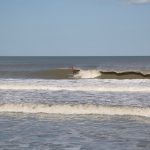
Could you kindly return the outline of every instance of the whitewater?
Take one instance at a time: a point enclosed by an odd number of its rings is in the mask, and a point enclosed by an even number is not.
[[[36,113],[59,114],[82,114],[86,115],[90,114],[109,115],[120,115],[141,116],[150,117],[150,110],[149,106],[150,104],[149,100],[150,98],[149,94],[150,90],[150,80],[146,79],[124,80],[120,80],[106,79],[102,80],[96,79],[88,79],[85,78],[81,79],[60,80],[26,79],[0,79],[0,91],[1,97],[0,112],[31,113]],[[144,100],[140,100],[144,98]]]
[[[67,80],[50,80],[32,79],[0,79],[0,89],[3,90],[40,90],[59,91],[65,90],[68,91],[76,91],[103,92],[107,91],[114,92],[150,92],[150,80],[146,79],[140,80],[142,79],[126,80],[115,80],[107,79],[101,80],[95,79],[91,79]]]
[[[127,106],[123,107],[124,106],[111,106],[93,105],[85,104],[71,105],[57,104],[53,105],[39,104],[3,104],[1,105],[0,106],[0,112],[22,113],[26,113],[37,114],[39,113],[52,114],[73,115],[112,115],[127,116],[125,115],[132,116],[137,116],[150,117],[150,108],[131,107]]]

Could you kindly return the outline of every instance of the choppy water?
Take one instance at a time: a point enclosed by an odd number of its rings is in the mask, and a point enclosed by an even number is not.
[[[135,117],[123,116],[125,117],[115,116],[86,115],[46,115],[42,114],[36,115],[14,114],[8,114],[6,115],[1,115],[0,118],[0,149],[21,149],[25,150],[30,149],[42,150],[40,149],[49,150],[88,150],[95,149],[93,150],[107,149],[113,149],[120,150],[120,149],[127,150],[149,150],[150,146],[150,142],[149,138],[150,132],[149,125],[150,127],[150,119],[148,118]]]
[[[1,57],[0,62],[0,149],[64,149],[68,150],[89,149],[115,149],[150,150],[150,81],[149,77],[150,67],[150,57]],[[77,74],[72,74],[71,66],[80,70]]]

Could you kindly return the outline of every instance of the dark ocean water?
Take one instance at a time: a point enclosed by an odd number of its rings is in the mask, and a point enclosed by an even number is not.
[[[62,150],[100,150],[98,149],[106,150],[110,149],[123,150],[150,150],[150,63],[150,57],[0,57],[0,149],[5,149],[9,150],[16,149],[21,150],[34,149],[39,150],[43,149]],[[77,73],[73,74],[72,66],[75,69],[79,70]]]

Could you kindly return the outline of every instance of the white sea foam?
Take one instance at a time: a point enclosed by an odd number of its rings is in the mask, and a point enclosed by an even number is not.
[[[150,108],[131,107],[123,106],[107,106],[97,105],[84,104],[72,105],[58,104],[54,105],[42,104],[1,104],[0,107],[0,112],[10,112],[19,113],[17,112],[26,113],[38,113],[57,114],[82,114],[86,115],[90,114],[109,115],[122,115],[137,116],[141,116],[150,117]]]
[[[0,86],[0,89],[3,90],[41,90],[58,91],[82,91],[86,92],[90,91],[97,92],[150,92],[150,88],[145,88],[147,87],[142,88],[138,87],[92,87],[88,86],[80,87],[54,87],[44,86],[28,85],[2,85],[4,86]]]
[[[108,92],[106,91],[115,92],[150,92],[150,81],[148,80],[105,80],[93,79],[95,80],[85,79],[83,80],[8,80],[0,81],[0,90],[41,90],[56,91],[60,91],[64,90],[69,91],[75,91],[100,92]]]
[[[101,74],[99,70],[80,70],[79,73],[78,73],[75,75],[73,76],[76,78],[88,79],[89,78],[95,78],[101,76]]]

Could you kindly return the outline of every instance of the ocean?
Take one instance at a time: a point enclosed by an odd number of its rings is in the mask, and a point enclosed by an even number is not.
[[[0,57],[0,150],[72,150],[109,150],[113,149],[118,150],[150,150],[150,57],[116,57],[93,57],[75,57]]]

